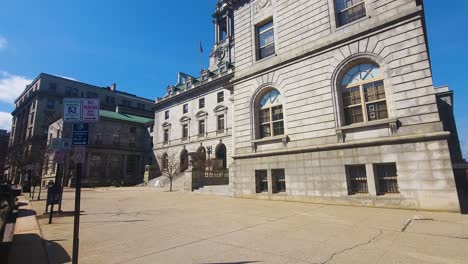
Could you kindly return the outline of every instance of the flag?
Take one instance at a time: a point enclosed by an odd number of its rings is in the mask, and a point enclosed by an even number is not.
[[[202,43],[200,40],[200,53],[203,53],[203,50]]]

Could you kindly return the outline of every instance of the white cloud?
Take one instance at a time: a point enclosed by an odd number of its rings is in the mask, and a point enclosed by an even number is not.
[[[2,49],[6,48],[8,43],[6,39],[4,37],[0,36],[0,49]]]
[[[11,130],[11,126],[12,118],[11,114],[6,112],[0,112],[0,129],[5,129],[9,131]]]
[[[26,86],[33,81],[22,76],[14,75],[4,71],[0,71],[0,101],[8,103],[13,104],[15,99],[23,92]]]

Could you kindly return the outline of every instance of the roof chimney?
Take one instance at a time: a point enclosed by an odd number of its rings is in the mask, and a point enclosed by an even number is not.
[[[116,83],[114,83],[110,86],[110,90],[112,91],[116,91]]]

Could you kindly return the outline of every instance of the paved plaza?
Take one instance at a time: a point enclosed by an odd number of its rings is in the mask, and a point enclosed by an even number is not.
[[[82,211],[80,235],[80,263],[126,263],[130,264],[143,263],[195,263],[199,264],[218,263],[280,263],[284,264],[319,263],[468,263],[468,216],[450,213],[426,212],[299,203],[241,199],[224,197],[197,195],[178,192],[164,192],[149,188],[112,188],[108,189],[84,189],[82,195]],[[74,190],[65,190],[63,216],[54,218],[53,225],[48,225],[47,215],[43,215],[45,202],[33,202],[32,206],[36,210],[42,234],[48,248],[50,263],[66,263],[71,258],[73,219],[72,214]]]

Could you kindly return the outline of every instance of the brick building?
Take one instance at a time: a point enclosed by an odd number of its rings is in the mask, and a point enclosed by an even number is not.
[[[70,97],[73,98],[100,98],[101,109],[113,111],[118,106],[130,113],[142,116],[153,117],[152,111],[153,101],[124,92],[117,90],[115,84],[108,87],[100,87],[52,75],[42,73],[28,86],[15,101],[16,106],[12,114],[13,115],[11,134],[9,144],[10,152],[14,153],[27,163],[19,165],[13,161],[7,165],[8,174],[11,179],[21,180],[21,176],[27,176],[27,178],[39,176],[40,171],[42,171],[40,158],[43,154],[47,142],[49,123],[49,119],[57,114],[62,112],[62,99]]]
[[[84,173],[82,180],[82,185],[88,187],[105,186],[118,185],[116,186],[142,184],[145,166],[153,164],[155,161],[152,150],[152,143],[151,130],[153,123],[153,119],[145,117],[133,115],[124,112],[118,108],[116,111],[100,110],[100,121],[96,123],[90,123],[90,140],[89,144],[86,148],[86,154],[82,169]],[[74,185],[75,172],[75,168],[73,156],[73,151],[70,151],[66,158],[63,167],[59,167],[54,158],[55,153],[50,150],[50,144],[53,138],[71,138],[72,127],[71,123],[64,123],[60,115],[52,119],[48,131],[49,136],[48,145],[49,150],[43,171],[42,186],[46,185],[51,180],[55,180],[56,174],[62,175],[65,171],[64,185]]]

